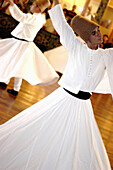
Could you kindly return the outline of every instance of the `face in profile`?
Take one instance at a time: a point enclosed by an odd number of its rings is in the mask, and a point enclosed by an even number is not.
[[[90,42],[93,44],[98,45],[102,43],[102,37],[99,27],[96,27],[92,32],[90,36]]]

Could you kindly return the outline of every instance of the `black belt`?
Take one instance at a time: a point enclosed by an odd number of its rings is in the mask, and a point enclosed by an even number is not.
[[[71,92],[64,88],[63,89],[71,95],[75,97],[80,99],[85,100],[89,99],[91,96],[92,95],[88,92],[80,91],[76,94]]]
[[[14,36],[11,37],[14,38],[18,40],[29,42],[29,41],[24,39],[18,38]]]

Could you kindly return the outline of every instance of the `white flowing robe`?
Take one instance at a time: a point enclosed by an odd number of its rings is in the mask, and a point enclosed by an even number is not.
[[[61,45],[61,46],[54,48],[44,52],[44,54],[47,59],[52,66],[55,70],[56,71],[62,74],[63,74],[64,71],[68,60],[68,53],[66,49]]]
[[[91,92],[92,92],[96,91],[96,87],[98,92],[98,86],[101,80],[105,77],[107,81],[109,76],[109,78],[111,88],[105,85],[108,88],[102,87],[101,92],[106,93],[111,93],[111,89],[113,86],[113,81],[110,81],[111,78],[112,80],[112,69],[111,65],[109,68],[109,62],[113,63],[111,61],[113,57],[113,47],[111,50],[111,48],[106,50],[102,49],[93,50],[88,48],[88,46],[82,42],[79,38],[77,38],[70,26],[65,21],[65,19],[63,13],[60,8],[58,6],[54,7],[59,9],[57,9],[58,11],[56,16],[55,10],[55,9],[50,10],[50,15],[54,26],[56,30],[60,36],[60,40],[62,44],[68,52],[68,61],[64,71],[61,79],[59,82],[60,85],[73,92],[73,93],[77,93],[80,90]],[[107,72],[108,77],[106,78],[106,74],[105,73],[107,69]],[[51,11],[54,10],[54,12]],[[113,95],[113,90],[112,93]]]
[[[110,164],[99,130],[94,117],[93,110],[91,104],[90,99],[86,100],[82,100],[72,96],[65,91],[62,87],[64,87],[73,92],[77,92],[78,90],[82,90],[86,91],[93,92],[99,84],[105,72],[105,68],[109,67],[109,61],[112,68],[112,50],[104,52],[103,54],[103,50],[90,50],[87,46],[82,44],[75,36],[71,28],[67,25],[60,7],[59,4],[50,10],[50,15],[53,23],[61,38],[61,41],[65,47],[68,51],[69,57],[66,68],[64,74],[59,82],[61,86],[56,90],[45,98],[19,114],[0,126],[0,170],[47,170],[111,170]],[[111,70],[108,69],[109,79],[111,78]],[[110,60],[106,55],[111,56]],[[110,84],[113,84],[112,78]],[[107,87],[105,89],[107,92]]]
[[[57,74],[47,60],[39,48],[35,45],[33,41],[38,31],[42,28],[46,21],[45,19],[45,15],[40,13],[34,13],[33,15],[29,13],[27,14],[24,13],[15,5],[9,7],[11,14],[19,23],[16,27],[11,33],[13,36],[18,38],[27,40],[28,42],[15,39],[16,38],[9,38],[1,40],[0,41],[0,61],[1,65],[0,70],[0,82],[5,82],[12,77],[17,77],[22,78],[29,82],[30,84],[35,85],[37,84],[42,85],[47,85],[53,83],[57,81],[59,76]]]

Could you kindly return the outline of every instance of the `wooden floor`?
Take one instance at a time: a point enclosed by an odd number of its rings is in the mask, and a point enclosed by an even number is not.
[[[25,109],[29,107],[35,103],[39,101],[45,97],[57,88],[60,86],[56,83],[52,85],[44,87],[41,87],[37,85],[35,86],[33,86],[29,84],[25,81],[23,81],[21,89],[17,97],[12,96],[7,93],[7,90],[0,89],[0,124],[2,124],[20,112]],[[113,170],[113,102],[111,96],[112,95],[97,94],[93,94],[91,98],[92,103],[94,111],[94,114],[98,125],[104,142],[110,161],[112,168],[112,170]],[[13,79],[11,79],[11,81],[8,86],[7,88],[12,88],[13,86]]]

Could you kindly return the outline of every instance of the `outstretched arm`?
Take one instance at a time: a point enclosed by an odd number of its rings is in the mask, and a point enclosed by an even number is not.
[[[59,2],[59,0],[53,0],[54,2],[54,6],[50,11],[49,9],[49,14],[52,21],[53,25],[55,29],[59,35],[60,37],[60,41],[62,45],[66,48],[68,52],[72,51],[73,49],[78,50],[78,48],[82,45],[81,41],[77,38],[76,37],[76,36],[73,31],[73,30],[69,25],[66,20],[61,6]]]
[[[67,49],[67,45],[68,47],[72,44],[73,40],[72,42],[73,36],[73,31],[69,25],[66,20],[61,6],[59,2],[59,0],[53,0],[53,4],[54,4],[52,9],[50,11],[49,9],[49,14],[52,21],[53,25],[55,29],[59,35],[60,37],[60,41],[65,48]]]
[[[29,23],[33,23],[32,24],[36,22],[34,18],[35,17],[31,17],[33,16],[29,14],[29,15],[22,12],[18,7],[13,1],[14,0],[4,0],[10,4],[9,9],[12,17],[19,22],[31,24]]]

